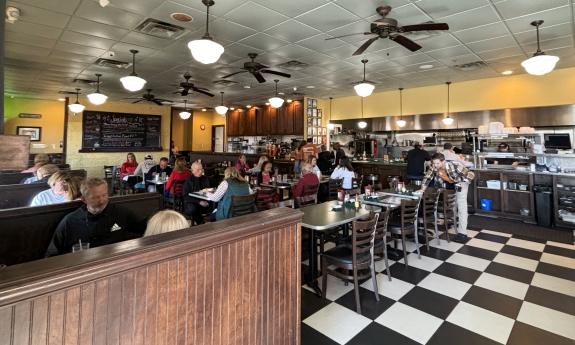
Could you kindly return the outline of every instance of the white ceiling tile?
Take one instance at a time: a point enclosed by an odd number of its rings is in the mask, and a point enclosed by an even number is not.
[[[434,18],[439,18],[449,16],[483,6],[488,5],[488,0],[422,0],[417,2],[417,6],[418,6],[428,14]]]
[[[357,47],[350,44],[346,44],[336,48],[325,51],[324,53],[330,56],[340,60],[344,60],[350,58],[354,52],[358,49]],[[358,57],[359,60],[362,57]],[[375,42],[374,45],[376,44]]]
[[[122,42],[137,45],[154,49],[162,49],[172,44],[174,40],[160,38],[133,31],[122,38]],[[179,43],[185,46],[186,42]]]
[[[54,27],[57,28],[65,28],[68,23],[70,16],[65,14],[36,7],[24,4],[11,1],[7,1],[6,4],[8,6],[12,6],[16,7],[20,9],[22,14],[19,20],[26,22]]]
[[[123,0],[114,0],[110,2],[110,7],[114,7],[123,10],[146,16],[151,12],[166,0],[147,0],[143,1]]]
[[[62,41],[76,44],[81,45],[94,47],[106,50],[110,49],[110,48],[116,41],[98,37],[75,32],[71,31],[65,31],[62,35],[60,39]]]
[[[330,1],[328,0],[298,0],[280,1],[258,0],[253,0],[256,2],[273,10],[283,14],[289,17],[295,17],[301,14],[311,10]]]
[[[309,49],[295,44],[291,44],[279,48],[275,50],[274,49],[274,53],[283,57],[291,59],[296,59],[299,57],[314,53],[314,51],[310,49]]]
[[[467,47],[460,45],[456,46],[455,46],[447,48],[435,50],[427,52],[427,56],[428,55],[436,59],[447,58],[454,56],[463,55],[471,53],[471,52]]]
[[[387,16],[398,20],[400,26],[406,25],[417,24],[425,22],[430,21],[432,18],[415,5],[410,3],[410,4],[392,9],[392,12]],[[379,13],[373,16],[368,18],[368,20],[373,21],[380,19]]]
[[[99,57],[107,51],[103,49],[70,43],[68,42],[60,41],[55,45],[54,49],[60,51],[64,53],[68,52],[76,54],[85,55],[95,57]]]
[[[321,32],[313,28],[295,20],[290,19],[266,30],[265,32],[270,35],[293,43],[310,37],[316,35]]]
[[[415,54],[391,60],[402,65],[406,66],[410,65],[426,63],[430,62],[434,62],[435,60],[426,54],[421,53],[419,54]]]
[[[461,43],[451,35],[447,33],[441,33],[440,35],[434,36],[427,39],[418,41],[417,43],[424,47],[420,50],[424,51],[428,51],[440,49],[457,46]]]
[[[375,36],[371,35],[364,35],[360,33],[370,32],[370,23],[365,20],[360,20],[355,22],[344,25],[332,30],[327,32],[330,36],[337,37],[345,35],[354,34],[359,34],[352,36],[338,38],[341,40],[352,44],[359,47],[364,41]]]
[[[338,60],[334,58],[322,53],[316,53],[312,54],[300,57],[298,60],[299,61],[306,63],[310,65],[318,66],[325,65],[333,63],[337,61]]]
[[[5,42],[4,46],[6,54],[6,57],[13,57],[17,58],[17,54],[21,54],[26,55],[26,54],[36,56],[48,56],[50,53],[50,49],[43,48],[26,45],[10,42]]]
[[[145,58],[154,54],[156,50],[150,48],[139,46],[132,44],[122,42],[118,42],[113,47],[112,45],[111,50],[115,52],[115,56],[114,59],[124,61],[132,61],[132,56],[130,50],[134,49],[138,51],[136,58],[136,63],[137,65],[139,60]]]
[[[360,18],[332,2],[308,12],[297,17],[297,20],[317,29],[324,32],[355,22]]]
[[[75,14],[76,16],[93,21],[101,23],[115,26],[127,29],[132,29],[138,25],[144,18],[143,16],[112,7],[108,7],[102,8],[96,1],[90,0],[83,0]]]
[[[53,58],[62,60],[89,64],[94,62],[98,59],[97,58],[93,56],[79,54],[63,51],[55,50],[51,52],[50,57]]]
[[[571,35],[567,35],[565,36],[559,37],[543,41],[540,43],[541,47],[541,50],[546,51],[551,49],[555,49],[567,47],[573,47],[573,40]],[[537,42],[533,42],[528,44],[522,44],[523,49],[529,54],[534,53],[537,49]]]
[[[525,56],[522,50],[518,47],[506,47],[508,48],[504,48],[487,51],[481,52],[477,54],[482,58],[486,60],[498,59],[508,57],[521,55],[519,56]]]
[[[210,35],[217,41],[223,39],[233,42],[235,42],[255,34],[258,32],[253,29],[243,25],[238,24],[226,19],[220,18],[210,23]],[[199,39],[204,33],[204,29],[196,33]]]
[[[474,62],[481,61],[481,58],[473,54],[464,54],[466,55],[462,55],[439,59],[439,61],[443,64],[447,66],[452,66],[466,64]]]
[[[171,1],[166,1],[152,11],[143,12],[143,15],[148,18],[152,18],[158,20],[181,27],[191,31],[201,30],[202,34],[205,30],[205,24],[206,16],[204,11],[197,10]],[[189,15],[194,19],[189,22],[183,22],[175,20],[170,16],[174,13],[184,13]],[[210,24],[216,19],[210,15]],[[130,2],[134,2],[133,0],[129,0]]]
[[[270,36],[264,33],[259,33],[254,35],[240,41],[239,42],[246,45],[254,47],[260,49],[264,51],[272,51],[282,46],[289,44],[289,42]]]
[[[339,47],[346,44],[345,42],[338,39],[334,39],[326,40],[326,38],[330,38],[332,36],[325,34],[320,34],[297,42],[297,44],[305,47],[311,49],[322,52]]]
[[[338,0],[337,4],[342,7],[362,18],[367,18],[377,14],[376,8],[382,5],[382,2],[378,0],[365,0],[361,1],[353,0]],[[399,7],[404,5],[409,4],[409,0],[386,0],[384,4],[391,6],[393,10]],[[389,16],[393,17],[393,13]]]
[[[222,16],[228,12],[234,9],[238,6],[238,2],[234,0],[215,0],[215,5],[210,7],[210,16],[214,15],[217,16]],[[168,2],[176,3],[206,13],[206,7],[201,1],[179,0],[172,0]]]
[[[556,8],[519,17],[507,20],[506,23],[509,27],[511,31],[515,33],[520,32],[532,30],[535,35],[535,28],[529,24],[536,20],[544,20],[544,23],[542,27],[555,25],[564,23],[572,21],[570,10],[569,6],[564,6],[562,7]]]
[[[20,4],[24,4],[33,6],[56,12],[58,12],[70,15],[73,14],[81,0],[52,0],[48,1],[44,0],[18,0],[13,2]]]
[[[451,31],[457,31],[488,24],[498,22],[499,18],[496,13],[491,6],[485,6],[477,8],[471,10],[459,13],[446,17],[440,18],[436,21],[445,22],[449,25]]]
[[[14,32],[26,34],[51,39],[56,39],[62,34],[62,29],[60,29],[43,25],[21,21],[17,21],[16,23],[10,24],[6,24],[5,27],[6,32]]]
[[[458,31],[453,33],[453,35],[465,43],[474,42],[501,36],[508,34],[508,31],[505,26],[502,22],[496,22],[489,24]]]
[[[506,35],[504,36],[498,37],[491,39],[481,41],[473,42],[466,45],[473,51],[477,53],[479,52],[492,50],[501,48],[510,47],[518,47],[516,42],[511,35]]]
[[[569,22],[565,23],[552,26],[540,27],[540,40],[543,41],[553,39],[564,36],[573,34],[572,27],[573,24]],[[520,44],[525,44],[529,43],[536,42],[537,38],[535,30],[523,31],[525,32],[515,34],[515,38],[517,39]]]
[[[129,32],[128,30],[113,26],[79,18],[73,16],[67,29],[76,32],[82,33],[87,35],[91,35],[103,38],[114,40],[119,40]]]
[[[543,1],[539,0],[506,0],[504,1],[498,1],[495,5],[499,12],[503,17],[505,19],[509,19],[517,17],[523,16],[542,11],[558,7],[566,6],[565,0],[547,0]]]
[[[231,54],[235,56],[247,58],[248,54],[251,53],[259,53],[257,54],[263,53],[263,50],[253,47],[249,46],[239,43],[235,43],[225,47],[226,51]]]
[[[225,18],[229,19],[235,22],[243,24],[256,30],[263,31],[288,19],[289,18],[277,12],[271,10],[259,4],[249,1],[226,13]]]
[[[10,31],[6,31],[5,36],[5,42],[9,42],[27,45],[33,46],[50,49],[56,44],[56,39],[49,39],[38,36],[31,35],[23,33]]]

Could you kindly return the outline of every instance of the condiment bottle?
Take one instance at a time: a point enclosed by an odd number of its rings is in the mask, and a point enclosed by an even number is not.
[[[338,192],[338,201],[344,201],[344,194],[343,189],[339,188],[337,194]]]
[[[359,194],[355,194],[355,200],[354,205],[356,209],[359,209],[360,205],[359,200]]]

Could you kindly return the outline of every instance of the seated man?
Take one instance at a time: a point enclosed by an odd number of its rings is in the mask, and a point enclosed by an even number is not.
[[[84,181],[81,186],[81,199],[85,205],[65,216],[61,221],[56,229],[51,242],[47,250],[46,256],[54,256],[72,252],[72,246],[80,241],[84,243],[89,243],[90,247],[96,247],[138,237],[143,234],[145,226],[133,213],[121,206],[109,203],[108,194],[108,187],[106,181],[100,178],[91,178]]]
[[[191,169],[192,175],[186,181],[183,188],[184,200],[184,210],[185,214],[191,217],[196,224],[203,224],[204,220],[202,214],[207,214],[212,211],[208,202],[200,199],[189,196],[189,193],[201,191],[202,189],[209,188],[209,180],[207,176],[203,175],[203,169],[200,162],[197,161],[192,164]]]
[[[302,172],[302,176],[294,186],[292,186],[292,195],[294,198],[303,197],[304,186],[318,186],[320,182],[317,176],[313,171],[312,165],[308,163],[304,163],[301,168]]]
[[[168,158],[164,157],[161,157],[158,165],[156,165],[149,170],[146,174],[146,180],[150,180],[154,179],[155,175],[165,173],[166,177],[167,177],[171,174],[172,170],[172,168],[168,166],[168,162],[169,162]]]

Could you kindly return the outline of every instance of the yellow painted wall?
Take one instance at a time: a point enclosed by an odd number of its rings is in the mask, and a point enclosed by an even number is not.
[[[172,140],[174,140],[175,146],[181,151],[188,151],[192,150],[192,120],[190,119],[186,120],[182,120],[179,116],[181,109],[172,109]]]
[[[75,169],[86,169],[89,177],[103,177],[104,174],[103,169],[104,165],[120,165],[125,161],[127,152],[109,153],[98,152],[94,153],[80,153],[82,130],[82,116],[70,114],[68,125],[68,135],[67,162]],[[160,106],[149,104],[135,104],[120,102],[108,102],[103,105],[98,106],[88,105],[86,101],[82,103],[86,105],[86,110],[130,113],[139,114],[158,115],[162,115],[162,146],[164,150],[161,152],[135,152],[138,162],[142,161],[145,155],[150,154],[157,160],[162,156],[168,156],[169,152],[170,139],[170,121],[171,107],[167,106]]]
[[[61,153],[62,151],[60,144],[63,139],[64,112],[65,102],[46,100],[37,100],[33,99],[4,97],[5,134],[17,134],[17,126],[22,126],[41,127],[41,141],[32,143],[30,153]],[[41,119],[19,118],[17,115],[21,113],[42,114]]]
[[[545,106],[568,104],[575,104],[575,68],[558,69],[545,76],[532,76],[526,74],[460,82],[451,84],[450,111],[455,112],[479,110]],[[404,115],[438,113],[445,113],[447,105],[447,90],[444,84],[403,90],[403,111]],[[364,99],[364,111],[365,117],[377,117],[395,115],[399,115],[399,91],[387,91],[374,94]],[[361,118],[360,96],[333,98],[332,120]],[[324,114],[329,115],[329,99],[323,99],[320,103],[324,110]]]
[[[209,110],[205,112],[200,110],[192,112],[192,151],[211,151],[212,137],[212,126],[223,125],[225,126],[226,122],[225,117],[219,115],[214,111]],[[201,130],[200,126],[203,124],[205,126],[205,130]]]

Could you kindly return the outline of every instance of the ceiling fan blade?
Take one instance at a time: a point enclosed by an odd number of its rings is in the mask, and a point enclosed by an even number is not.
[[[196,88],[192,88],[195,92],[200,93],[206,95],[210,97],[214,97],[214,94],[213,94],[202,89]]]
[[[421,46],[415,42],[401,35],[396,35],[388,37],[392,40],[408,49],[413,52],[418,50],[422,48],[422,46]]]
[[[372,38],[367,41],[355,51],[352,55],[353,56],[359,55],[363,53],[369,46],[379,38],[379,36],[377,36]]]
[[[140,99],[131,103],[134,103],[132,104],[143,102],[141,101],[146,101],[144,99]]]
[[[272,74],[280,76],[287,78],[291,78],[291,74],[286,73],[277,71],[269,70],[262,70],[259,72],[264,73]]]
[[[264,83],[266,80],[265,79],[259,71],[255,71],[257,72],[253,72],[252,75],[256,78],[259,83]]]
[[[325,40],[327,41],[328,40],[338,39],[340,38],[352,36],[359,35],[370,35],[374,33],[370,32],[363,32],[361,33],[355,33],[343,35],[335,37],[326,38]]]
[[[187,89],[183,89],[180,93],[181,96],[187,96],[189,94],[189,90]]]
[[[234,75],[247,72],[246,70],[242,70],[242,71],[235,72],[222,77],[220,78],[225,79]]]
[[[161,103],[163,102],[158,101],[160,100],[155,99],[150,102],[152,102],[160,106],[164,105]]]
[[[421,23],[423,24],[408,25],[400,27],[400,32],[421,31],[445,30],[449,30],[448,24],[444,23]]]

